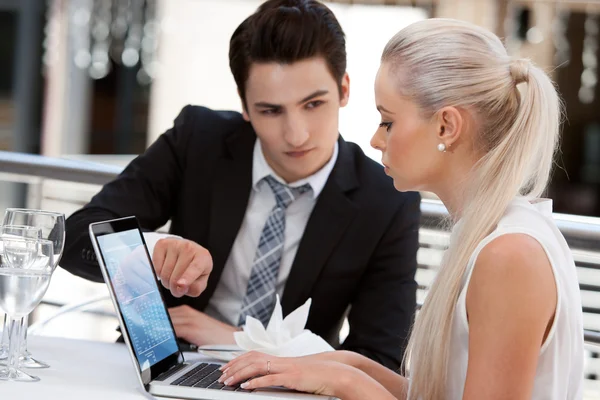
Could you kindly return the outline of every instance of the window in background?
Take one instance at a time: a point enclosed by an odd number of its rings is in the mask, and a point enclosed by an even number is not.
[[[89,9],[81,8],[84,12],[89,11],[90,15],[85,26],[87,37],[76,45],[78,49],[75,55],[75,61],[78,67],[85,69],[92,80],[90,114],[90,134],[89,153],[94,154],[139,154],[145,150],[148,115],[149,92],[151,80],[150,72],[156,49],[156,8],[157,0],[143,0],[135,2],[126,2],[115,0],[96,0]],[[81,10],[75,10],[75,16]]]
[[[12,89],[14,60],[16,39],[17,15],[16,11],[0,10],[0,150],[10,150],[12,146],[12,126],[14,122],[14,105],[12,99]]]
[[[12,93],[13,88],[17,33],[18,13],[16,9],[4,8],[0,8],[0,151],[9,151],[13,149],[14,142],[13,131],[15,120],[15,105]],[[0,210],[3,210],[9,206],[17,204],[16,201],[19,197],[17,192],[21,187],[21,185],[0,180]]]
[[[570,47],[570,60],[556,70],[555,78],[566,106],[566,120],[563,127],[561,150],[549,195],[554,199],[556,212],[581,215],[600,216],[600,85],[598,85],[599,39],[600,14],[594,13],[571,12],[562,19],[566,27],[564,34]]]
[[[146,149],[146,138],[148,115],[149,87],[139,83],[135,76],[140,69],[138,64],[134,66],[127,66],[111,61],[111,70],[105,77],[92,81],[90,113],[90,133],[89,154],[111,155],[116,154],[140,154]]]

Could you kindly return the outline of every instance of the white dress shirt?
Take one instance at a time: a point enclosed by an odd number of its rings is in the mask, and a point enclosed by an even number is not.
[[[254,258],[265,222],[276,203],[275,196],[267,183],[261,179],[269,175],[283,183],[286,182],[274,172],[264,157],[259,139],[257,139],[254,148],[252,178],[252,187],[246,212],[240,229],[235,240],[216,289],[205,311],[209,315],[231,325],[237,325],[243,300],[246,294],[248,282],[251,274]],[[286,222],[284,244],[276,288],[277,293],[281,296],[306,225],[317,199],[323,188],[336,162],[338,153],[338,144],[336,143],[331,159],[316,173],[306,178],[289,184],[293,188],[309,183],[312,189],[299,197],[285,210]]]

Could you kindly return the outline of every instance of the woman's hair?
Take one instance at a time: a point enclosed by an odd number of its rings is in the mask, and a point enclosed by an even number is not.
[[[554,85],[547,74],[527,60],[514,60],[509,57],[501,41],[491,32],[470,23],[445,19],[428,19],[411,25],[397,33],[385,47],[381,63],[388,63],[397,84],[397,91],[417,104],[425,118],[434,117],[439,110],[446,106],[453,106],[468,112],[476,123],[475,150],[483,154],[469,174],[459,225],[455,225],[437,277],[415,322],[404,361],[410,372],[411,379],[409,399],[436,400],[445,398],[453,315],[469,259],[479,242],[494,229],[512,199],[518,195],[534,198],[542,195],[548,181],[558,140],[561,115],[561,103]]]

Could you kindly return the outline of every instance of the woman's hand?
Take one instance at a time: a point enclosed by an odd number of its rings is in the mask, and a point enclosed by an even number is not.
[[[339,397],[339,392],[336,388],[340,383],[346,381],[343,376],[352,375],[352,368],[334,361],[323,361],[317,360],[313,357],[291,358],[281,358],[257,352],[249,352],[235,359],[222,367],[223,374],[219,381],[228,385],[235,385],[241,383],[244,389],[253,389],[271,386],[280,386],[299,391]]]
[[[219,381],[228,385],[236,385],[240,383],[243,389],[254,389],[272,386],[281,386],[298,391],[330,396],[348,400],[358,399],[362,400],[366,398],[380,400],[397,399],[379,383],[360,370],[342,363],[347,356],[346,352],[334,352],[296,358],[281,358],[257,352],[249,352],[235,359],[222,367],[223,374]]]

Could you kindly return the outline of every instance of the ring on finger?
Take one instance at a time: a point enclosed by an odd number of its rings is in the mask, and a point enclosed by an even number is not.
[[[270,360],[267,360],[267,375],[269,375],[270,374],[271,364]]]

